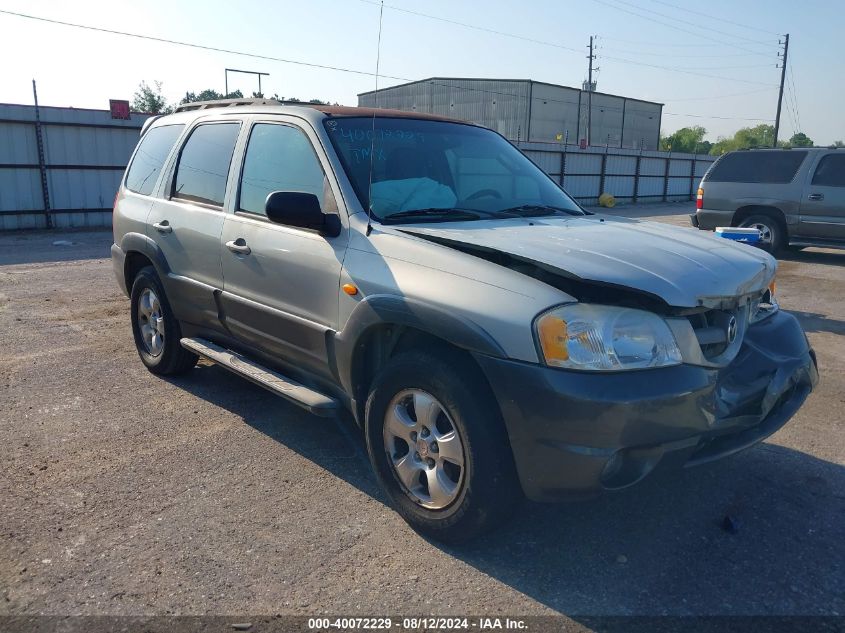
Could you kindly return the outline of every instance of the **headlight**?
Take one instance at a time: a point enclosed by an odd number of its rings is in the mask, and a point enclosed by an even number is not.
[[[552,310],[540,316],[535,323],[536,334],[546,365],[573,369],[599,371],[649,368],[676,365],[682,362],[681,352],[666,322],[656,314],[636,309],[587,304],[570,304]]]
[[[753,324],[766,318],[778,311],[779,307],[775,294],[776,290],[776,283],[773,278],[767,289],[760,299],[752,302],[751,306],[749,322]]]

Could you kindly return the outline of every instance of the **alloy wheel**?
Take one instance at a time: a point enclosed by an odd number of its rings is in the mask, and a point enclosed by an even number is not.
[[[418,389],[406,389],[397,394],[388,406],[383,427],[384,446],[394,473],[406,494],[419,505],[429,509],[442,509],[454,502],[461,492],[465,477],[465,452],[459,431],[441,403],[430,394]]]
[[[161,304],[155,292],[149,288],[145,288],[139,297],[137,316],[138,325],[146,352],[153,357],[159,356],[164,351],[165,335],[165,324]]]

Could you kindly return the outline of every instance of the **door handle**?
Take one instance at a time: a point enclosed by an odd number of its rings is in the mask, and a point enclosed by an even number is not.
[[[155,228],[159,233],[166,234],[171,233],[173,229],[172,228],[167,220],[162,220],[161,222],[153,224],[153,228]]]
[[[824,194],[820,193],[813,193],[809,194],[808,199],[812,201],[819,201],[824,200]]]
[[[251,250],[243,238],[237,238],[239,239],[226,242],[225,245],[229,250],[235,253],[240,254],[246,255],[250,254]]]

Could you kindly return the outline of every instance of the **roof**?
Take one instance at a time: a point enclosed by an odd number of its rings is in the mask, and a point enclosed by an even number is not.
[[[442,82],[480,81],[508,83],[519,83],[538,84],[583,92],[588,92],[576,87],[568,86],[529,79],[501,78],[461,77],[428,77],[430,78],[408,82],[374,90],[358,93],[358,97],[377,93],[387,92],[394,89],[422,83]],[[621,98],[628,100],[660,106],[665,105],[662,103],[631,97],[596,91],[592,91],[594,95],[598,95]],[[447,87],[452,87],[459,88],[459,86],[444,84]]]
[[[248,107],[253,109],[258,106],[265,108],[305,108],[318,111],[330,117],[371,117],[375,116],[386,117],[426,119],[454,122],[463,122],[452,118],[432,114],[393,109],[317,104],[302,102],[290,102],[259,98],[244,98],[240,99],[227,99],[193,102],[182,104],[176,108],[175,113],[194,112],[205,114],[211,111],[240,111]]]
[[[451,122],[455,122],[466,123],[457,119],[433,114],[411,111],[381,108],[363,107],[311,105],[311,107],[329,116],[338,117],[370,117],[377,116],[384,117],[405,118],[426,119]]]

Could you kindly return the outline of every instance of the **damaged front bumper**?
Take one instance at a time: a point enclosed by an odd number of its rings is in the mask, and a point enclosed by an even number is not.
[[[683,365],[658,369],[610,373],[575,372],[480,355],[476,356],[496,395],[506,423],[520,480],[527,497],[536,500],[553,500],[631,486],[658,468],[693,466],[721,458],[758,443],[782,427],[797,411],[819,380],[815,356],[797,320],[789,313],[779,312],[747,329],[738,355],[727,367],[717,368]]]

